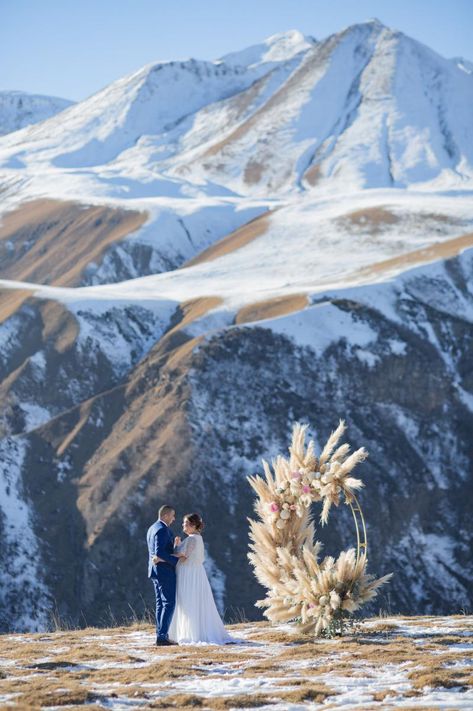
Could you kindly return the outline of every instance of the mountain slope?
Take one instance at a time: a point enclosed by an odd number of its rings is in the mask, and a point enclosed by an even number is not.
[[[33,362],[58,386],[53,372],[89,371],[98,380],[87,380],[92,397],[86,401],[73,379],[60,383],[59,415],[30,432],[5,440],[9,447],[22,447],[25,453],[17,489],[20,502],[27,500],[41,562],[37,578],[72,618],[78,608],[91,620],[99,620],[110,603],[119,617],[130,603],[139,608],[144,579],[143,562],[136,553],[143,546],[143,533],[158,501],[173,500],[180,514],[197,506],[206,518],[209,554],[224,577],[224,603],[254,616],[252,602],[259,592],[246,561],[246,519],[253,500],[244,476],[260,467],[260,457],[270,458],[285,450],[293,420],[308,421],[320,443],[343,415],[347,420],[352,447],[364,444],[371,454],[361,473],[368,490],[360,496],[369,527],[370,565],[377,573],[396,572],[389,590],[389,604],[397,610],[441,612],[471,605],[473,573],[468,553],[473,542],[468,507],[471,496],[471,429],[473,425],[473,382],[471,377],[473,301],[471,297],[472,249],[457,258],[412,270],[388,283],[315,294],[309,307],[293,315],[211,331],[196,340],[212,301],[177,309],[160,339],[158,330],[139,336],[152,316],[144,301],[141,306],[82,303],[79,320],[96,324],[95,341],[88,337],[83,351],[71,339],[59,357],[39,343],[15,376],[14,392],[18,405],[28,391],[40,407],[52,407],[47,382],[38,390]],[[354,544],[349,510],[335,511],[329,529],[318,531],[330,551]],[[76,552],[71,560],[70,545],[58,547],[52,542],[74,520]],[[113,352],[124,351],[118,338],[141,344],[132,361],[123,358],[121,368]],[[12,599],[19,582],[4,573],[3,584]],[[32,311],[24,307],[14,317],[22,324]],[[9,356],[19,358],[24,338]],[[25,621],[30,597],[22,595]],[[121,333],[134,322],[134,335]],[[77,403],[68,410],[64,399]],[[9,509],[1,504],[8,524]]]
[[[29,161],[33,158],[43,163],[51,161],[54,166],[70,168],[90,167],[109,162],[138,141],[145,143],[146,136],[164,136],[182,132],[181,124],[187,125],[191,116],[203,107],[243,91],[278,65],[299,57],[312,45],[301,36],[291,43],[283,35],[268,39],[268,61],[260,57],[260,61],[249,66],[231,61],[228,65],[224,59],[213,62],[195,60],[171,61],[147,65],[141,69],[116,81],[87,99],[72,107],[58,120],[52,119],[47,123],[27,129],[24,133],[4,139],[3,146],[14,148],[20,144]],[[155,151],[159,160],[160,151],[158,139]],[[277,56],[278,60],[271,60],[271,55]]]
[[[315,45],[305,56],[303,61],[283,85],[246,121],[227,131],[227,135],[217,142],[211,140],[194,158],[196,165],[189,168],[187,156],[182,157],[185,167],[173,167],[173,172],[195,180],[206,176],[238,191],[254,194],[283,193],[293,189],[338,190],[388,186],[405,187],[420,184],[471,181],[473,164],[471,118],[473,83],[471,76],[419,43],[376,22],[353,26]]]
[[[32,124],[38,123],[47,119],[62,111],[73,104],[74,102],[61,98],[31,94],[19,91],[0,91],[0,135],[16,131]]]

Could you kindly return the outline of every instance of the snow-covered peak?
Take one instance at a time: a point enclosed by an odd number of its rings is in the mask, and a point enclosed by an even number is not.
[[[244,128],[230,133],[218,152],[205,150],[206,166],[215,161],[215,173],[205,175],[215,179],[224,172],[233,179],[225,184],[237,192],[248,192],[260,196],[306,189],[338,191],[369,188],[426,186],[446,188],[461,184],[462,189],[473,180],[473,133],[471,125],[471,107],[473,103],[473,77],[420,42],[375,20],[351,26],[319,42],[306,54],[298,67],[267,106],[263,106]],[[238,183],[233,176],[240,174],[241,179]],[[196,161],[196,174],[201,168]]]
[[[262,64],[284,62],[292,59],[299,54],[310,49],[316,44],[316,40],[311,36],[303,35],[299,30],[292,30],[275,34],[269,37],[259,44],[253,45],[245,49],[227,54],[220,58],[220,61],[231,66],[236,66],[255,67]]]
[[[367,19],[364,23],[360,23],[363,24],[370,25],[374,27],[382,28],[386,28],[386,24],[385,26],[378,18],[375,17]]]
[[[92,192],[160,196],[160,191],[205,190],[266,199],[306,191],[321,193],[349,192],[369,188],[464,189],[473,183],[473,133],[470,110],[473,103],[473,74],[419,42],[373,19],[351,26],[318,42],[295,30],[271,36],[259,44],[213,61],[188,60],[160,62],[148,65],[124,77],[64,113],[0,140],[0,167],[18,169],[44,184],[44,174],[59,169],[68,185],[80,173],[80,181],[94,181]],[[87,174],[82,168],[96,168]]]
[[[89,167],[108,163],[143,137],[159,135],[173,129],[180,121],[211,103],[222,100],[247,88],[270,69],[264,67],[250,70],[240,66],[233,67],[222,63],[189,59],[181,61],[168,61],[148,65],[114,82],[92,96],[69,109],[66,115],[58,119],[54,117],[38,126],[31,127],[19,136],[2,140],[2,146],[21,147],[21,151],[31,156],[30,150],[42,161],[52,161],[55,166],[65,168]]]
[[[53,116],[74,103],[66,99],[50,96],[32,94],[20,91],[0,91],[0,136],[20,129],[32,124],[40,122]]]

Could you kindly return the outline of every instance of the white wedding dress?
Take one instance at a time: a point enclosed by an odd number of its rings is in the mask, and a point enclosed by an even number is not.
[[[225,629],[215,604],[212,591],[203,564],[205,556],[202,536],[198,533],[189,535],[177,548],[177,552],[184,552],[187,557],[185,561],[179,561],[176,567],[176,605],[169,631],[169,639],[180,644],[227,644],[235,641]]]

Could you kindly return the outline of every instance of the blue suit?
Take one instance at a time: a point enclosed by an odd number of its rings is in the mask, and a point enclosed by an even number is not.
[[[174,548],[174,537],[170,528],[162,521],[158,520],[149,527],[147,534],[147,542],[149,555],[148,576],[154,584],[156,599],[156,630],[157,640],[168,639],[168,633],[175,607],[176,589],[176,574],[175,567],[179,559],[172,555]],[[151,560],[154,555],[162,558],[164,562],[153,565]]]

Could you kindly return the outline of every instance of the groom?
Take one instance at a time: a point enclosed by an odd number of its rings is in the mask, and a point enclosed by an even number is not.
[[[184,557],[183,554],[173,555],[176,541],[170,528],[175,519],[175,510],[170,506],[165,505],[160,508],[158,514],[158,520],[149,527],[147,534],[147,540],[149,555],[148,576],[152,581],[155,589],[156,601],[156,646],[173,644],[168,638],[168,632],[175,606],[176,592],[176,565],[180,557]],[[155,565],[152,560],[155,555],[162,560]]]

